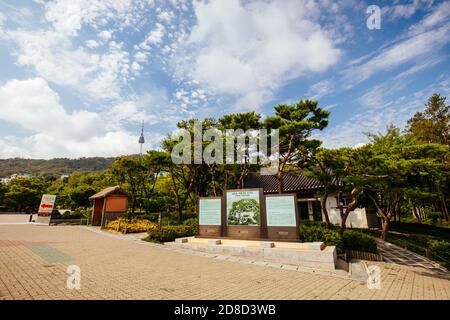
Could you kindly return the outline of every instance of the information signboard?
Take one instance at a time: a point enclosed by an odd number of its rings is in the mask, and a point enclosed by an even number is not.
[[[38,211],[37,217],[36,221],[37,223],[50,224],[51,215],[54,208],[54,204],[56,199],[56,195],[43,195],[41,201]]]
[[[287,195],[282,196],[274,196],[266,197],[266,208],[267,222],[267,226],[272,227],[296,227],[296,218],[295,199],[294,195],[291,196]]]
[[[216,225],[221,226],[221,204],[222,202],[220,198],[213,198],[209,199],[205,198],[199,198],[199,225]]]

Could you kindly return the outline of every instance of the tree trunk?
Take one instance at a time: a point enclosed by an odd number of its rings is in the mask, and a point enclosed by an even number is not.
[[[390,219],[386,217],[382,217],[381,219],[382,221],[382,232],[380,237],[384,242],[386,239],[386,238],[389,228],[389,223]]]
[[[352,199],[352,200],[348,205],[345,211],[346,212],[343,212],[342,207],[340,204],[341,224],[341,234],[343,234],[346,228],[346,221],[348,217],[350,212],[354,210],[358,205],[358,189],[354,188],[351,193]]]
[[[389,227],[389,223],[392,216],[393,211],[386,212],[386,210],[382,208],[375,198],[372,195],[368,194],[368,196],[372,201],[381,219],[382,225],[382,230],[380,238],[383,240],[387,239],[386,238]],[[392,209],[393,210],[398,202],[398,197],[395,197]]]
[[[178,187],[177,189],[175,178],[173,173],[171,169],[170,172],[173,185],[173,191],[176,198],[177,209],[178,213],[178,219],[181,223],[183,215],[182,212],[182,207],[180,197],[178,193]]]
[[[421,222],[420,216],[419,215],[417,211],[417,209],[415,205],[412,205],[412,210],[413,214],[418,221]]]
[[[283,171],[279,171],[278,174],[278,181],[279,187],[278,185],[279,189],[279,194],[283,194],[284,192],[284,173]]]
[[[328,192],[325,188],[323,197],[321,197],[321,204],[322,210],[325,218],[325,222],[328,229],[329,228],[331,227],[331,224],[328,213],[326,206],[326,204],[328,196]]]
[[[343,235],[346,229],[346,217],[343,216],[345,216],[342,205],[341,204],[339,208],[340,212],[341,220],[340,230],[340,234]]]
[[[134,215],[136,206],[136,195],[132,193],[132,206],[131,210],[133,215]]]
[[[442,195],[441,194],[440,198],[442,210],[443,215],[446,221],[450,221],[450,219],[445,197]]]

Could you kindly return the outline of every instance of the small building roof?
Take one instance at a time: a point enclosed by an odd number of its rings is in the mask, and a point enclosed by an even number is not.
[[[289,174],[285,174],[283,178],[284,186],[284,192],[295,192],[310,191],[319,189],[322,187],[322,183],[319,180],[301,175],[296,176]],[[278,178],[274,175],[261,175],[252,173],[245,178],[244,183],[245,188],[263,188],[264,193],[277,193],[279,189],[279,185]]]
[[[128,194],[119,187],[121,186],[111,186],[113,187],[108,187],[97,193],[88,198],[90,199],[90,200],[107,197],[106,196],[111,194],[120,195],[124,195],[128,197]]]

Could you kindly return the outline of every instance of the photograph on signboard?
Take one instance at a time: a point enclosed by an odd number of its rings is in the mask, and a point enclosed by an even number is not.
[[[227,199],[227,221],[228,225],[235,225],[260,226],[260,200],[259,190],[251,190],[249,191],[228,191],[226,195]]]

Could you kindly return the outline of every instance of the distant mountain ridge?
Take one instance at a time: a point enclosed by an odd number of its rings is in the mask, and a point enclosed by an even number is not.
[[[78,170],[88,171],[90,172],[103,170],[109,167],[115,158],[109,157],[110,158],[98,157],[89,157],[87,158],[72,159],[66,158],[56,158],[48,160],[38,159],[26,159],[20,158],[0,159],[0,177],[6,177],[15,174],[30,174],[34,176],[40,176],[47,175],[58,176],[71,173]]]

